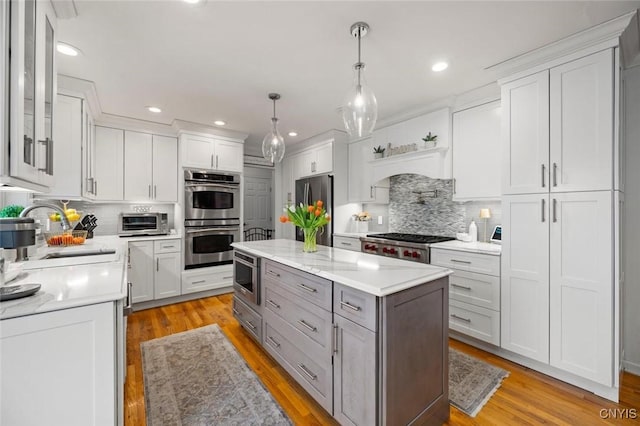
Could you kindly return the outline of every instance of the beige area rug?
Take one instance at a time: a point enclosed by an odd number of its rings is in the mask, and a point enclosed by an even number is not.
[[[152,426],[258,425],[291,425],[290,420],[216,324],[141,343],[147,425]],[[458,351],[450,348],[449,357],[449,391],[450,403],[473,418],[498,388],[508,372]]]
[[[216,324],[141,343],[147,426],[262,425],[292,425],[287,416],[222,332]]]
[[[502,382],[509,374],[507,371],[470,356],[454,349],[449,348],[449,396],[450,404],[459,409],[471,417],[475,417],[477,414],[500,386]]]

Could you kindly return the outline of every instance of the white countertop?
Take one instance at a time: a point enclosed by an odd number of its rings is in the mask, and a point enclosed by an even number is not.
[[[363,233],[345,232],[334,232],[333,235],[335,236],[353,238],[357,238],[364,237],[369,233]]]
[[[91,239],[81,246],[69,247],[43,247],[38,249],[36,258],[51,252],[64,252],[103,249],[116,249],[116,254],[41,260],[31,260],[24,262],[23,273],[6,285],[37,283],[42,285],[41,289],[34,295],[19,299],[0,302],[0,319],[5,319],[123,299],[127,295],[126,270],[126,242],[117,237],[105,236]]]
[[[314,253],[304,253],[302,249],[304,243],[285,239],[232,243],[233,247],[247,252],[256,256],[269,259],[317,276],[331,280],[356,289],[378,296],[384,296],[450,275],[452,271],[448,269],[426,264],[419,263],[318,245],[318,251]]]
[[[501,244],[478,242],[465,242],[458,240],[452,240],[443,242],[431,244],[431,248],[454,250],[493,255],[500,256],[501,254]]]

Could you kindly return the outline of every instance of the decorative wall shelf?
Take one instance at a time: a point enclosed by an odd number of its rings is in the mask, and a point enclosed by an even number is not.
[[[445,146],[419,150],[380,159],[375,159],[368,162],[371,166],[372,172],[372,181],[376,182],[391,176],[409,173],[423,175],[433,178],[442,179],[451,179],[451,169],[447,165],[446,155],[449,148]]]
[[[445,153],[450,147],[437,147],[437,146],[433,148],[422,149],[401,154],[376,159],[368,160],[372,164],[383,163],[416,159],[439,153]]]

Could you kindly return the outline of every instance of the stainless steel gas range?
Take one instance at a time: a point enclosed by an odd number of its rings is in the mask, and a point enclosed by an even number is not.
[[[426,235],[420,234],[390,233],[380,233],[378,234],[369,234],[365,237],[361,237],[361,250],[365,253],[374,254],[423,263],[430,263],[430,245],[434,243],[453,240],[454,238],[450,237]]]

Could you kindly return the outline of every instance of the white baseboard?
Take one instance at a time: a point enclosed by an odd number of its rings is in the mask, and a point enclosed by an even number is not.
[[[640,376],[640,364],[625,360],[623,360],[622,363],[624,371],[628,372],[632,374]]]

